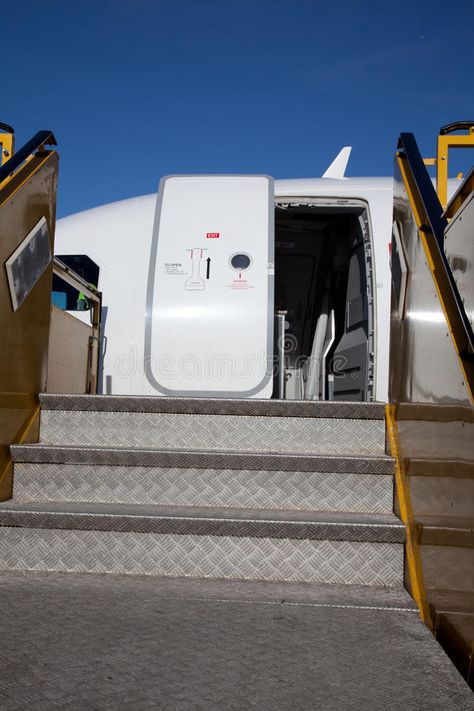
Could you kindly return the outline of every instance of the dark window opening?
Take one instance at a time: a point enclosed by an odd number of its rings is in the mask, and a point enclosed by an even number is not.
[[[91,306],[84,293],[76,289],[67,283],[57,275],[53,275],[52,294],[52,304],[57,307],[63,310],[76,311],[85,311],[89,310]],[[98,287],[99,273],[99,267],[91,258],[86,255],[57,255],[58,259],[75,272],[91,286]]]

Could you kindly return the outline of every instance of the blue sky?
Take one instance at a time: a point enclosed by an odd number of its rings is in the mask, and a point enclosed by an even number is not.
[[[414,132],[425,155],[433,155],[436,135],[441,124],[474,116],[472,65],[473,15],[471,2],[461,0],[450,7],[439,0],[417,2],[285,0],[16,0],[3,15],[2,38],[3,73],[0,120],[15,126],[18,146],[41,127],[54,130],[61,158],[58,216],[115,200],[155,191],[161,175],[172,173],[266,173],[277,177],[308,177],[320,175],[343,145],[353,145],[348,175],[391,175],[394,149],[400,131]]]

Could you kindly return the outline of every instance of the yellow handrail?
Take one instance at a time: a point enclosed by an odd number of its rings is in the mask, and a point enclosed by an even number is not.
[[[447,327],[450,333],[461,370],[464,376],[466,385],[472,402],[474,403],[474,366],[469,349],[469,341],[462,321],[459,316],[455,300],[439,251],[436,247],[434,235],[425,232],[424,228],[428,221],[424,205],[420,196],[416,189],[410,167],[405,157],[398,151],[396,158],[421,241],[424,249],[427,261],[446,321]]]
[[[464,125],[458,127],[464,129],[468,130],[468,134],[455,135],[442,129],[438,137],[437,146],[436,171],[436,187],[441,206],[445,209],[447,204],[448,186],[448,161],[450,148],[461,148],[474,147],[474,122],[469,126],[469,122],[464,122]],[[458,130],[455,123],[450,130]]]

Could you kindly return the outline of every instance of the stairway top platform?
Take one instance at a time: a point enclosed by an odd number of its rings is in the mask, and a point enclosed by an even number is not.
[[[0,653],[9,671],[0,678],[0,692],[4,706],[12,711],[26,708],[37,711],[54,706],[108,710],[174,708],[189,711],[196,708],[236,710],[254,707],[266,711],[323,709],[327,711],[377,710],[416,711],[420,709],[466,711],[472,708],[472,693],[417,615],[398,604],[401,591],[384,606],[385,591],[309,585],[151,579],[121,576],[0,573],[0,594],[7,613],[3,622]]]
[[[41,394],[40,399],[42,410],[90,411],[95,412],[126,412],[216,415],[289,417],[384,420],[386,407],[383,403],[329,402],[285,400],[198,398],[176,398],[153,396],[126,396],[118,395],[100,396],[67,394],[63,395],[49,394]]]
[[[104,466],[134,466],[231,469],[240,469],[277,471],[344,472],[371,474],[394,475],[394,459],[389,456],[343,456],[271,453],[234,451],[136,448],[131,447],[72,446],[41,444],[11,445],[12,456],[15,462],[81,464]]]
[[[43,502],[21,502],[14,499],[0,504],[0,526],[35,528],[71,529],[190,535],[199,535],[353,541],[395,543],[402,543],[405,539],[405,527],[395,515],[330,512],[294,511],[224,508],[77,503]]]

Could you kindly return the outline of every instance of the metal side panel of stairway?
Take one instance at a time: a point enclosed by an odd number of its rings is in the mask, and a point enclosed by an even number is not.
[[[323,583],[401,588],[403,584],[403,557],[404,527],[393,514],[393,460],[385,455],[384,406],[376,404],[255,401],[63,396],[43,395],[39,444],[13,447],[15,471],[14,498],[0,507],[0,570],[21,570],[117,573],[173,576]]]

